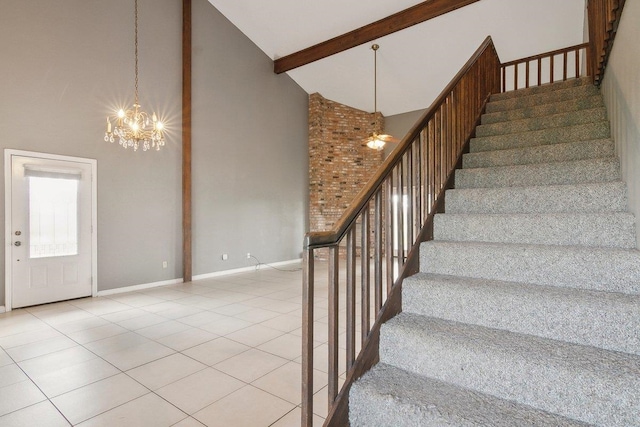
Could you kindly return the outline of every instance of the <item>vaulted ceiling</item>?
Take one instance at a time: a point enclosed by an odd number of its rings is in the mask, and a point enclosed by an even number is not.
[[[584,0],[481,0],[456,10],[375,40],[380,46],[378,53],[378,108],[386,116],[426,108],[467,60],[487,35],[491,35],[503,62],[583,42]],[[225,16],[273,60],[280,58],[341,35],[421,3],[415,0],[273,0],[208,0]],[[325,97],[362,110],[373,111],[373,60],[372,41],[286,72],[308,93],[318,92]]]

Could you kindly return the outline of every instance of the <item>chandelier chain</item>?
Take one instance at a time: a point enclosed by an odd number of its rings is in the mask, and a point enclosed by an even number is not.
[[[134,6],[135,10],[134,15],[134,37],[135,43],[134,41],[135,51],[135,104],[139,104],[138,93],[138,0],[135,0],[135,4]]]
[[[374,113],[378,112],[377,111],[377,51],[380,47],[376,44],[375,44],[371,47],[374,51]]]

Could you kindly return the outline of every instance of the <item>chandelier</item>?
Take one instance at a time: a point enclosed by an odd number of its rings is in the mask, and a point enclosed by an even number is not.
[[[154,147],[157,151],[165,145],[164,130],[164,124],[157,117],[154,112],[151,116],[141,109],[139,102],[138,91],[138,0],[135,0],[134,6],[135,12],[134,16],[135,36],[135,101],[132,108],[126,110],[120,109],[114,118],[114,122],[113,126],[109,116],[107,116],[104,140],[112,143],[118,140],[119,145],[126,149],[131,147],[135,152],[141,145],[144,152]]]
[[[379,135],[375,130],[368,139],[366,143],[367,147],[380,151],[384,148],[386,142],[399,142],[397,139],[390,135]],[[379,48],[379,44],[373,44],[371,48],[374,52],[374,113],[376,122],[374,123],[376,129],[378,124],[377,107],[377,51]]]

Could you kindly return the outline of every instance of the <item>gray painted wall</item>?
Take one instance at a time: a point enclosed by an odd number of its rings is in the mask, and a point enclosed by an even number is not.
[[[193,78],[196,83],[193,100],[193,139],[198,142],[193,146],[194,250],[194,275],[254,265],[256,260],[246,260],[248,251],[264,263],[300,258],[308,203],[308,95],[287,76],[273,74],[273,62],[222,15],[205,0],[196,0],[193,5],[194,25],[198,35],[194,40]],[[228,261],[222,261],[223,252],[229,255]]]
[[[636,218],[640,218],[640,151],[640,45],[638,41],[640,37],[640,1],[626,1],[620,23],[601,88],[606,104],[618,155],[621,160],[621,167],[623,179],[628,185],[629,208],[635,214]],[[640,246],[640,233],[637,233],[639,248]]]
[[[384,133],[391,135],[401,140],[422,115],[427,110],[418,110],[414,111],[385,117],[385,128]],[[385,158],[396,148],[397,144],[391,143],[385,144]]]
[[[181,228],[181,0],[140,0],[140,101],[145,110],[155,110],[168,123],[168,144],[162,152],[134,153],[102,141],[105,118],[117,106],[133,103],[133,2],[129,0],[92,1],[2,0],[0,9],[0,147],[93,158],[98,160],[98,290],[103,290],[173,279],[182,277]],[[286,76],[274,76],[269,59],[223,18],[206,0],[194,0],[194,127],[193,131],[194,177],[194,273],[198,274],[250,265],[236,258],[237,251],[251,251],[266,262],[298,258],[306,220],[306,167],[307,95]],[[224,264],[213,262],[219,252],[227,249],[231,260]],[[4,265],[0,265],[0,305],[4,305]],[[162,269],[162,261],[168,261],[168,269]]]

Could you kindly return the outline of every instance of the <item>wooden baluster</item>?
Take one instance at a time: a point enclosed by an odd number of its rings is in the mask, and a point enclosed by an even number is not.
[[[435,117],[430,121],[428,125],[429,129],[429,160],[428,164],[429,168],[429,188],[428,192],[429,196],[429,213],[432,214],[433,212],[434,200],[436,181],[436,143],[436,122]]]
[[[529,88],[530,86],[529,82],[530,78],[530,61],[526,61],[525,65],[526,69],[525,80],[526,78],[526,88]]]
[[[459,86],[455,87],[452,93],[452,133],[454,140],[455,153],[458,153],[462,147],[459,123],[460,118],[460,114],[458,101],[459,97]],[[457,160],[455,156],[453,160],[454,164]]]
[[[382,237],[383,231],[383,226],[382,222],[383,216],[383,193],[381,188],[375,195],[374,203],[375,207],[374,212],[374,232],[375,236],[374,257],[374,270],[375,303],[375,316],[377,317],[381,307],[382,307],[382,265],[383,241]]]
[[[555,57],[556,56],[552,55],[550,57],[550,83],[554,83],[555,79],[554,70]]]
[[[438,193],[441,183],[441,175],[440,171],[441,165],[441,134],[440,130],[441,124],[440,117],[441,117],[439,108],[434,115],[434,148],[435,152],[434,161],[434,177],[435,179],[433,192],[434,196]]]
[[[422,170],[423,142],[421,137],[419,134],[415,141],[416,147],[416,151],[414,163],[414,184],[416,193],[415,197],[416,197],[414,209],[414,222],[416,226],[414,234],[414,238],[417,239],[424,219],[423,214],[423,205],[424,207],[422,187],[423,189]]]
[[[517,90],[518,88],[518,64],[515,64],[514,67],[514,90]]]
[[[567,52],[564,52],[563,55],[563,81],[566,81],[567,79],[567,71],[568,63],[567,58],[568,60],[568,56]]]
[[[448,122],[449,120],[448,129],[449,127],[448,135],[450,151],[449,160],[449,169],[447,173],[453,168],[456,162],[457,158],[457,142],[455,126],[454,96],[454,91],[452,91],[449,97],[448,104]]]
[[[301,425],[304,427],[312,427],[313,423],[313,360],[314,338],[314,260],[313,249],[307,249],[303,251],[303,293],[302,297],[303,303],[302,310],[303,314],[302,319],[302,382],[302,410]]]
[[[355,294],[356,284],[355,274],[356,266],[356,238],[355,227],[352,227],[347,234],[346,239],[346,247],[347,251],[346,256],[346,367],[348,371],[351,368],[355,360],[355,341],[356,331],[355,327],[356,323],[355,317],[356,307],[356,298]]]
[[[414,241],[415,230],[415,226],[413,221],[414,217],[415,196],[414,185],[414,155],[413,145],[411,145],[407,153],[407,204],[406,208],[407,216],[406,222],[407,236],[406,242],[407,250],[411,247]]]
[[[365,341],[369,334],[370,328],[370,307],[371,303],[370,292],[370,266],[369,261],[370,249],[370,226],[369,222],[370,214],[369,208],[370,204],[367,203],[361,215],[361,324],[362,333],[361,340],[361,348],[363,348]]]
[[[451,166],[451,154],[450,121],[450,93],[444,101],[443,108],[443,114],[442,118],[443,122],[443,151],[444,155],[443,168],[443,182],[446,181],[446,175]]]
[[[438,168],[439,184],[436,191],[439,192],[444,186],[446,178],[445,179],[446,162],[447,164],[446,157],[447,157],[446,148],[445,121],[444,121],[446,112],[445,111],[446,103],[441,106],[439,119],[440,131],[438,144],[439,150],[439,155],[438,160],[439,164]]]
[[[387,289],[387,295],[389,295],[391,291],[393,283],[393,262],[394,240],[395,240],[393,231],[394,231],[393,225],[395,220],[393,210],[393,195],[394,182],[393,178],[394,172],[391,173],[385,182],[386,196],[386,220],[385,247],[386,269],[386,274],[387,278],[386,283]]]
[[[537,85],[540,86],[541,84],[542,66],[542,58],[538,58],[537,61]]]
[[[398,253],[396,267],[398,270],[404,262],[404,236],[405,218],[404,211],[405,213],[404,200],[404,187],[405,183],[404,174],[405,169],[403,164],[406,160],[406,154],[405,154],[398,166],[398,173],[397,198],[396,210],[397,222],[397,245]],[[397,277],[394,273],[394,283]]]
[[[416,235],[418,234],[425,218],[424,211],[425,202],[424,201],[424,181],[423,179],[424,175],[423,171],[424,159],[424,147],[423,130],[417,135],[417,141],[416,170],[416,182],[418,194],[417,193],[416,221],[418,226]]]
[[[578,78],[581,76],[580,69],[580,49],[576,49],[574,52],[575,70],[575,77]]]
[[[328,371],[329,375],[328,382],[328,407],[330,412],[338,392],[338,337],[339,333],[338,328],[339,300],[339,245],[334,245],[329,248],[329,263],[328,268],[329,272],[328,303]]]

